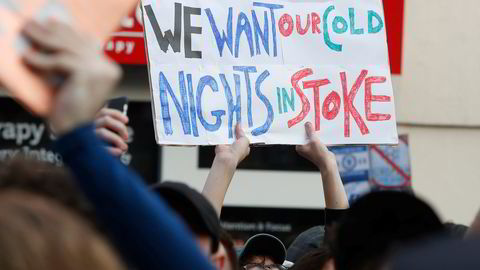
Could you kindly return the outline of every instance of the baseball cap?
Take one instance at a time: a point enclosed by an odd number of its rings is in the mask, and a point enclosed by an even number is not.
[[[287,251],[287,257],[286,255],[287,260],[294,263],[300,258],[306,254],[319,248],[323,246],[325,234],[325,230],[324,226],[315,226],[305,231],[298,235],[289,247]]]
[[[209,236],[212,240],[211,252],[217,252],[219,245],[219,241],[221,229],[220,223],[215,210],[208,200],[201,194],[197,191],[182,183],[174,182],[163,182],[152,186],[152,190],[163,198],[166,202],[183,220],[193,233],[198,235],[205,234]]]
[[[274,236],[269,234],[262,233],[255,235],[248,239],[240,253],[239,258],[240,263],[251,256],[263,256],[270,257],[276,265],[277,264],[282,265],[286,258],[286,250],[284,245],[281,240]]]

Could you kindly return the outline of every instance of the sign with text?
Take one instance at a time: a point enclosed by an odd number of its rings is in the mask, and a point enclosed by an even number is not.
[[[0,81],[20,102],[32,111],[41,115],[47,114],[51,107],[53,91],[48,83],[42,78],[33,73],[22,61],[21,55],[30,48],[29,42],[20,34],[27,21],[32,20],[43,22],[53,18],[70,24],[79,31],[89,34],[98,40],[104,42],[109,36],[110,32],[114,30],[121,19],[132,10],[137,0],[120,1],[108,0],[97,1],[75,0],[21,0],[0,0],[0,56],[2,60],[0,67]]]
[[[394,144],[398,142],[382,0],[340,1],[297,3],[277,1],[259,2],[251,1],[229,2],[220,1],[166,0],[159,1],[145,0],[143,4],[144,25],[147,43],[157,142],[161,144],[180,144],[199,145],[228,143],[233,141],[235,123],[241,123],[252,143],[281,144],[303,144],[306,140],[303,124],[308,121],[312,122],[326,144]]]

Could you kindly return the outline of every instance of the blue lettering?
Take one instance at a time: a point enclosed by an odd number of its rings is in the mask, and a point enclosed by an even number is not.
[[[231,7],[230,6],[228,14],[227,27],[227,34],[226,36],[225,31],[222,31],[222,36],[221,36],[217,27],[216,24],[215,20],[210,9],[209,8],[205,9],[208,18],[216,41],[217,47],[219,51],[220,56],[223,56],[223,50],[226,43],[228,48],[229,49],[231,54],[233,54],[232,47],[233,43],[232,20],[233,12],[233,8]]]
[[[234,71],[243,72],[244,74],[247,90],[247,107],[248,123],[249,127],[253,127],[252,110],[251,84],[250,80],[249,73],[255,73],[257,72],[256,67],[252,66],[234,66],[233,69]]]
[[[190,115],[193,133],[193,134],[195,137],[199,137],[197,125],[197,120],[195,103],[193,91],[192,79],[192,75],[191,74],[187,74],[187,79],[188,93],[190,105]]]
[[[211,112],[211,115],[216,118],[216,122],[213,124],[208,123],[203,116],[201,99],[204,89],[207,85],[211,88],[213,92],[218,92],[218,85],[215,79],[211,76],[208,75],[201,78],[197,87],[197,98],[196,96],[197,104],[197,114],[199,119],[201,123],[207,131],[214,132],[220,128],[221,124],[221,117],[226,114],[224,110],[216,110]]]
[[[267,109],[268,113],[268,115],[265,123],[261,126],[253,130],[252,133],[253,136],[257,136],[267,133],[273,121],[274,115],[273,109],[270,102],[266,96],[262,94],[260,87],[263,82],[270,74],[268,70],[265,70],[257,79],[255,84],[256,94],[265,105]]]
[[[269,48],[269,34],[268,19],[268,15],[266,10],[264,13],[264,29],[262,33],[256,14],[254,10],[252,10],[252,14],[254,29],[255,38],[256,46],[256,54],[259,55],[261,54],[259,39],[261,38],[263,46],[268,55],[270,55]]]
[[[253,5],[255,7],[262,7],[267,8],[270,10],[272,25],[272,33],[273,43],[274,57],[278,56],[277,55],[277,43],[276,32],[277,30],[276,25],[276,21],[274,11],[276,9],[283,9],[284,6],[282,5],[274,4],[259,2],[254,2]]]
[[[191,134],[190,121],[188,111],[188,104],[185,86],[184,72],[180,70],[179,75],[180,89],[180,93],[182,100],[183,108],[174,94],[170,85],[163,72],[160,72],[159,86],[160,90],[160,100],[162,111],[162,116],[164,125],[165,135],[172,135],[173,133],[170,116],[167,92],[172,99],[175,105],[180,117],[183,129],[185,135]]]
[[[239,53],[240,39],[243,32],[246,34],[249,46],[251,58],[252,56],[253,58],[254,52],[252,35],[252,31],[250,23],[245,13],[241,12],[240,12],[238,16],[236,35],[235,46],[235,57],[238,58]]]
[[[228,106],[228,124],[229,138],[233,138],[233,115],[236,114],[236,122],[239,123],[241,122],[241,107],[240,84],[240,76],[234,73],[236,102],[234,104],[231,89],[226,79],[225,74],[220,74],[220,78],[224,87]]]

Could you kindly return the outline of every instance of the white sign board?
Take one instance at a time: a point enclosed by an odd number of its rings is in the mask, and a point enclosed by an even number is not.
[[[147,45],[157,143],[197,145],[231,143],[234,139],[234,128],[237,123],[241,123],[252,143],[281,144],[305,144],[304,122],[312,122],[325,144],[396,144],[398,140],[383,10],[381,0],[365,0],[298,3],[277,1],[259,2],[249,1],[185,0],[181,1],[161,0],[144,0],[142,4]]]

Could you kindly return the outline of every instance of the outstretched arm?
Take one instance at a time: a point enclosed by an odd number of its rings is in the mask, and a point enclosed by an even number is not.
[[[226,193],[234,175],[236,169],[238,165],[250,152],[249,141],[239,123],[235,128],[236,140],[232,145],[218,145],[215,150],[215,157],[202,193],[210,202],[214,207],[219,217],[222,209]]]
[[[321,175],[324,193],[326,208],[329,209],[347,209],[349,205],[346,193],[339,173],[335,156],[321,141],[319,137],[315,134],[314,129],[311,123],[307,123],[305,126],[307,137],[309,141],[306,145],[297,146],[296,151],[302,156],[310,161],[318,167]]]

